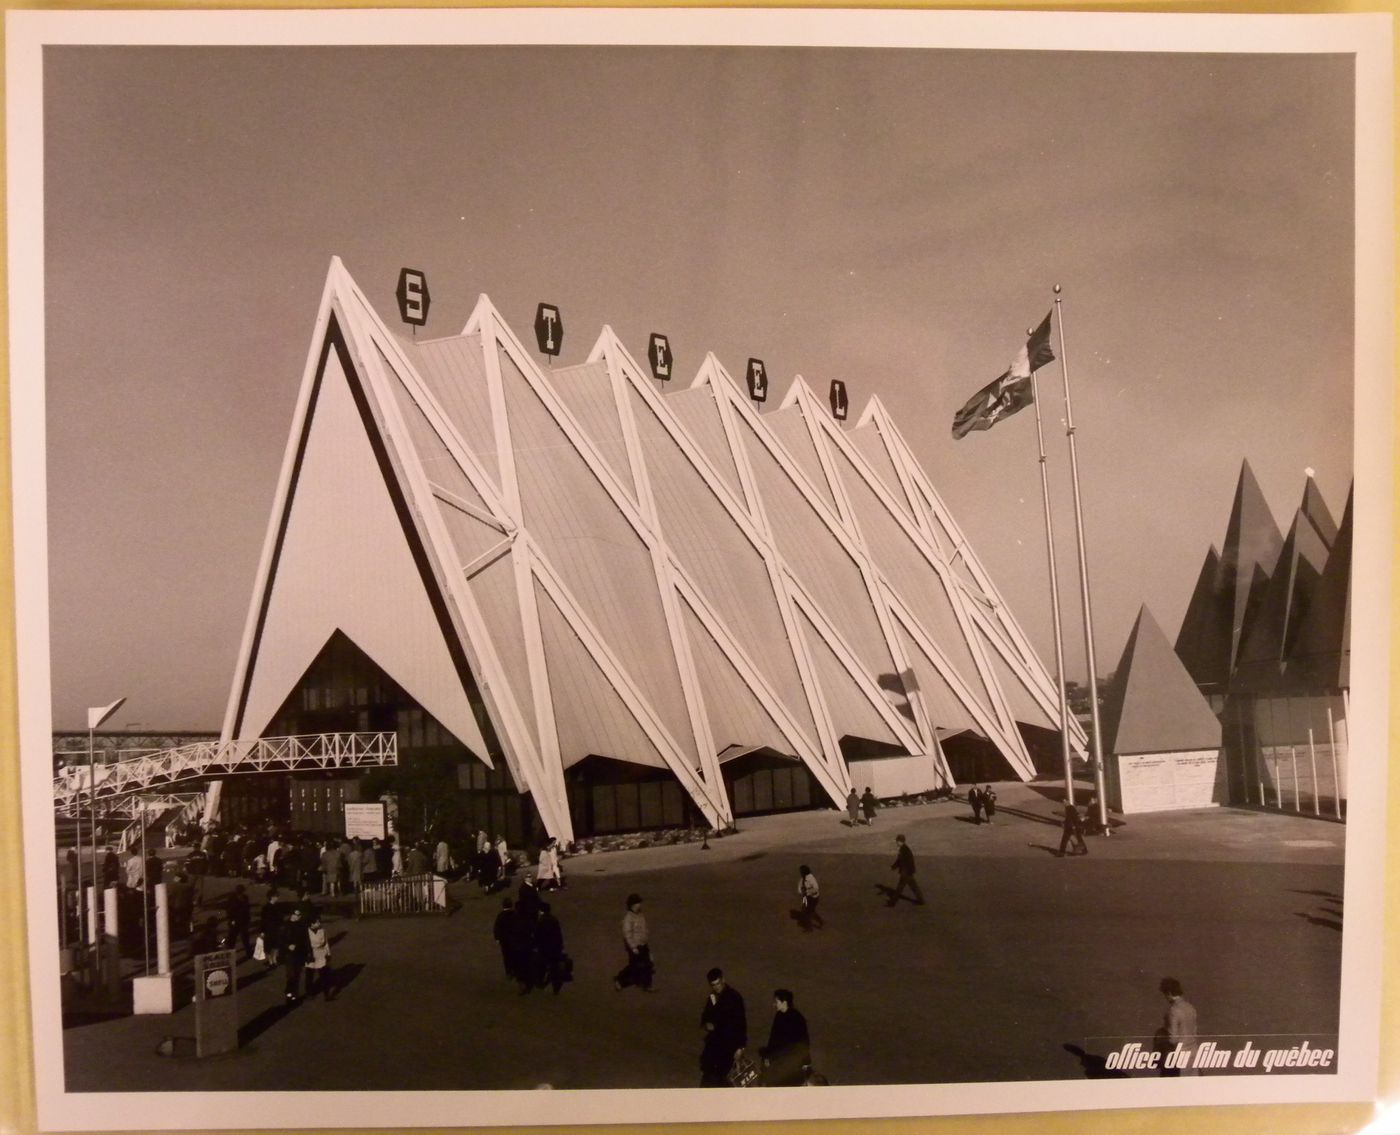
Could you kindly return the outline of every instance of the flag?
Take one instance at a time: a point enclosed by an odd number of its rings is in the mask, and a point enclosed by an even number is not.
[[[1029,405],[1033,400],[1031,377],[1034,371],[1052,361],[1055,357],[1050,344],[1050,328],[1052,313],[1047,313],[1045,319],[1029,336],[1008,369],[974,395],[955,415],[951,434],[956,441],[974,430],[985,430]]]

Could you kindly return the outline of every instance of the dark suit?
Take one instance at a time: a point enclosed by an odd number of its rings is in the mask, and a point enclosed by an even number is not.
[[[898,882],[890,897],[888,905],[894,906],[907,886],[912,892],[914,901],[920,905],[924,904],[924,898],[915,877],[915,865],[913,853],[906,843],[901,843],[895,860],[890,867],[898,872]]]
[[[701,1087],[728,1087],[727,1077],[737,1050],[745,1047],[747,1042],[746,1013],[743,998],[733,987],[726,985],[718,993],[710,993],[702,1012],[701,1025],[707,1029],[700,1059],[700,1066],[702,1074]]]

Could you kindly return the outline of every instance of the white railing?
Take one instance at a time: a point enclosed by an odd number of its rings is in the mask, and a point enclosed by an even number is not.
[[[87,765],[67,767],[54,777],[54,806],[59,815],[72,816],[78,808],[95,800],[117,800],[148,789],[195,779],[249,773],[356,768],[398,764],[396,733],[332,733],[222,742],[200,742],[98,766],[92,779]]]
[[[365,884],[358,894],[358,912],[361,916],[433,913],[445,913],[447,909],[446,880],[435,873],[412,876],[396,876],[389,880]]]

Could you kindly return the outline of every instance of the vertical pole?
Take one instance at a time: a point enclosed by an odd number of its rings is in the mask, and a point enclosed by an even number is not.
[[[146,839],[147,815],[147,798],[143,795],[141,799],[141,839],[140,843],[142,911],[141,924],[144,954],[144,964],[143,975],[150,976],[150,928],[149,921],[151,912],[149,902],[149,883],[146,873],[147,852]]]
[[[119,939],[120,928],[118,906],[118,887],[114,885],[105,889],[103,894],[104,902],[103,925],[102,935],[108,948],[106,982],[108,994],[115,1000],[120,993],[121,983],[121,973]]]
[[[77,872],[75,902],[78,925],[78,942],[80,946],[85,940],[85,911],[82,899],[84,892],[84,875],[82,865],[83,850],[84,846],[82,828],[82,803],[78,790],[81,786],[81,780],[79,776],[74,778],[74,813],[76,818],[75,847]]]
[[[155,903],[157,951],[157,974],[167,974],[171,972],[170,953],[169,918],[167,884],[162,882],[155,885]]]
[[[1105,835],[1109,834],[1100,716],[1098,703],[1097,674],[1087,561],[1070,386],[1062,311],[1061,287],[1054,285],[1056,313],[1060,344],[1060,358],[1064,387],[1066,418],[1066,433],[1069,448],[1082,602],[1088,680],[1091,694],[1090,700],[1092,729],[1093,769],[1099,827]]]
[[[1065,801],[1067,805],[1075,805],[1067,698],[1065,684],[1061,615],[1053,534],[1052,516],[1038,388],[1034,371],[1031,377],[1033,401],[1035,408],[1040,476],[1042,487],[1053,620],[1056,680],[1060,712],[1062,758],[1065,782]]]
[[[1314,730],[1310,722],[1308,729],[1308,742],[1311,770],[1311,777],[1314,811],[1314,815],[1320,815],[1320,794],[1318,786],[1316,757],[1314,735]]]
[[[1272,770],[1275,788],[1275,805],[1281,812],[1282,806],[1281,785],[1279,777],[1278,733],[1274,711],[1274,699],[1270,697],[1265,699],[1268,708],[1270,728],[1270,747],[1273,758]]]
[[[1342,819],[1341,804],[1341,790],[1337,757],[1337,745],[1333,713],[1330,703],[1327,707],[1327,715],[1329,739],[1329,746],[1334,782],[1333,786],[1334,808],[1336,819]]]
[[[86,889],[84,896],[87,916],[87,934],[86,943],[90,948],[96,944],[98,937],[98,893],[95,885],[89,885]],[[96,977],[96,971],[94,971],[94,980]]]
[[[94,949],[93,965],[94,969],[94,981],[100,980],[101,968],[101,941],[96,929],[96,906],[95,895],[98,885],[96,784],[95,772],[94,731],[90,723],[88,734],[90,827],[92,881],[94,896],[94,900],[90,907],[90,917],[94,924],[90,929],[89,937]]]
[[[1301,812],[1300,798],[1295,737],[1293,732],[1292,705],[1291,697],[1285,695],[1285,708],[1286,732],[1290,753],[1293,780],[1295,807],[1295,812]]]

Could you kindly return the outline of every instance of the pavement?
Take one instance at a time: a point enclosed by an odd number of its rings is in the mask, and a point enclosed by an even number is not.
[[[707,968],[718,964],[746,999],[751,1047],[765,1042],[774,987],[791,988],[812,1030],[814,1063],[835,1084],[870,1084],[1067,1079],[1104,1075],[1102,1056],[1123,1040],[1148,1039],[1162,1019],[1161,977],[1181,979],[1206,1035],[1335,1039],[1338,1016],[1345,825],[1323,820],[1224,807],[1120,818],[1111,837],[1090,837],[1088,857],[1059,858],[1058,792],[1053,786],[1002,784],[996,824],[975,826],[961,800],[885,808],[872,826],[849,827],[844,812],[823,811],[744,819],[738,833],[700,843],[569,857],[567,890],[547,896],[563,926],[577,978],[556,997],[546,989],[521,996],[504,975],[490,928],[501,901],[464,882],[453,883],[448,915],[359,920],[332,912],[327,919],[340,985],[336,998],[283,1005],[281,976],[250,960],[240,963],[238,994],[242,1047],[224,1057],[161,1056],[162,1040],[194,1036],[193,1007],[165,1016],[76,1017],[64,1033],[66,1080],[71,1091],[366,1090],[694,1087]],[[627,893],[643,893],[657,968],[657,992],[614,991],[612,977],[625,961],[619,931]],[[896,832],[906,835],[928,904],[886,904]],[[796,920],[798,865],[807,863],[821,882],[824,928],[806,933]]]

